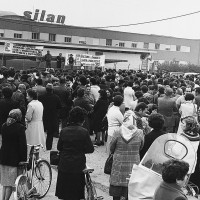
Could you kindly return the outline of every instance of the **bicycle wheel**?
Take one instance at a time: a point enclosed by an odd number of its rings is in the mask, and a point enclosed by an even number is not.
[[[28,185],[28,180],[27,176],[23,175],[19,175],[21,176],[18,176],[15,182],[15,186],[14,197],[15,200],[26,200],[28,199],[27,196],[29,190]]]
[[[44,197],[46,195],[50,188],[52,179],[52,172],[51,167],[48,161],[44,160],[39,160],[36,164],[35,168],[35,172],[33,178],[33,185],[36,189],[37,191],[40,195],[38,198],[40,199]]]

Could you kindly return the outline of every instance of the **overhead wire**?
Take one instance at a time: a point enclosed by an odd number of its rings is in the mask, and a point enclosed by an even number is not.
[[[98,29],[103,28],[114,28],[118,27],[133,26],[146,24],[153,23],[163,21],[174,19],[183,17],[196,14],[199,13],[200,13],[200,11],[196,11],[196,12],[189,13],[176,16],[166,18],[155,20],[148,21],[135,23],[131,24],[114,25],[109,26],[95,27],[88,27],[91,28],[100,28]]]

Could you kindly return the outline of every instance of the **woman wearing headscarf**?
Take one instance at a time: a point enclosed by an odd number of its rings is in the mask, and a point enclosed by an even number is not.
[[[28,160],[27,159],[27,146],[25,132],[25,128],[23,124],[21,122],[22,114],[20,110],[18,109],[14,109],[10,111],[10,112],[6,122],[3,125],[1,130],[2,134],[2,145],[0,151],[0,183],[3,187],[2,198],[2,200],[9,200],[12,193],[15,182],[16,179],[20,172],[18,166],[20,162]]]
[[[115,132],[111,141],[110,146],[110,151],[113,155],[113,161],[111,174],[110,179],[110,185],[109,192],[110,196],[113,196],[113,200],[120,200],[122,197],[124,200],[128,200],[128,179],[126,178],[129,178],[132,170],[133,164],[139,164],[140,160],[140,158],[139,151],[142,149],[144,141],[143,131],[137,128],[134,113],[131,111],[127,111],[129,112],[125,113],[123,123],[119,130]]]

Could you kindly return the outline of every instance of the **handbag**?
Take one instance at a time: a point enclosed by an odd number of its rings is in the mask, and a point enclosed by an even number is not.
[[[104,169],[104,173],[110,175],[111,173],[113,161],[113,154],[110,154],[105,163]]]
[[[60,155],[59,151],[50,151],[50,164],[52,165],[56,165],[57,166],[59,162],[60,156]]]

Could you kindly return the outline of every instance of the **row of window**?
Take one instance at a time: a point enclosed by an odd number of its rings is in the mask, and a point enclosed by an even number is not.
[[[171,45],[164,45],[164,48],[161,49],[161,44],[157,43],[153,44],[154,46],[150,48],[150,44],[145,42],[143,44],[143,48],[146,49],[164,50],[168,50],[169,51],[173,49],[171,49]],[[114,45],[112,39],[106,39],[106,46],[112,46],[125,47],[125,42],[119,42],[119,43]],[[35,40],[39,40],[40,38],[40,33],[32,33],[32,39]],[[51,34],[50,32],[49,37],[49,41],[56,41],[56,34]],[[80,37],[79,40],[79,44],[86,44],[86,38],[84,37]],[[63,42],[70,43],[72,42],[72,37],[65,37]],[[182,51],[183,45],[181,48],[181,45],[175,45],[175,49],[172,50],[176,51]],[[138,48],[138,43],[136,42],[132,42],[131,44],[131,48]],[[14,38],[22,38],[22,34],[20,33],[14,33]],[[94,39],[95,41],[94,40],[95,45],[99,45],[99,42]],[[184,52],[190,52],[190,48],[189,47],[185,47],[188,49]],[[4,33],[0,33],[0,37],[4,37]],[[140,47],[141,48],[142,48],[141,44]]]

